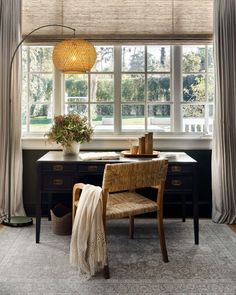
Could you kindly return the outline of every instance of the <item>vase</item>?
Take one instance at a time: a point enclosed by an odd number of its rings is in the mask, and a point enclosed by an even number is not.
[[[63,155],[66,156],[77,155],[79,152],[80,148],[80,144],[79,142],[75,142],[75,141],[69,146],[64,146],[63,149]]]

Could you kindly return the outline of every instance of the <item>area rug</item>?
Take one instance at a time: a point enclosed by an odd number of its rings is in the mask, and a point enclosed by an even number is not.
[[[236,234],[225,225],[214,224],[209,220],[200,220],[200,245],[193,245],[193,229],[192,220],[187,220],[184,224],[179,220],[165,219],[165,227],[168,253],[170,262],[166,264],[162,262],[158,237],[156,233],[156,219],[136,219],[135,224],[135,240],[128,240],[128,220],[113,221],[108,223],[108,243],[111,278],[106,281],[101,273],[89,280],[81,279],[78,273],[69,263],[69,252],[70,236],[59,236],[52,233],[51,224],[48,220],[42,220],[41,233],[41,244],[35,244],[35,226],[24,228],[12,228],[4,227],[0,232],[0,295],[55,294],[188,294],[236,294]]]

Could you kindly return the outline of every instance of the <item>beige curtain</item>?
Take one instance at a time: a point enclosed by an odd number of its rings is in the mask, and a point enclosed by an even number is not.
[[[213,221],[221,223],[236,223],[236,0],[215,0],[214,11],[214,44],[215,56],[216,78],[216,94],[215,109],[214,132],[212,156],[212,179],[213,201],[213,213],[212,215]]]
[[[9,70],[11,57],[15,49],[21,38],[21,32],[20,28],[21,20],[21,0],[0,0],[0,84],[0,164],[0,215],[7,214],[8,210],[8,200],[9,192],[8,188],[9,182],[8,157],[8,153],[11,153],[11,207],[11,215],[24,215],[22,196],[22,161],[21,138],[21,79],[20,52],[16,55],[12,73],[12,90],[11,88],[12,109],[9,111]],[[12,139],[12,144],[10,148],[8,144],[9,134],[9,112],[11,112],[11,117],[12,121],[11,126],[10,135]]]

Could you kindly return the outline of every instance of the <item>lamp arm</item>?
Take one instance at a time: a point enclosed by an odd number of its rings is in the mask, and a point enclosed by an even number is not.
[[[63,25],[55,24],[50,24],[52,25],[47,25],[41,26],[33,30],[24,37],[17,46],[16,49],[15,49],[11,59],[10,68],[10,75],[11,73],[11,72],[13,64],[14,58],[19,48],[22,44],[30,35],[39,30],[43,28],[55,26],[59,27],[63,27],[74,31],[74,37],[75,35],[75,29],[71,27]]]
[[[11,216],[11,190],[12,192],[11,185],[11,148],[12,144],[11,131],[12,127],[11,120],[11,107],[12,103],[11,90],[12,70],[14,58],[19,48],[22,44],[30,35],[39,30],[43,28],[55,26],[58,27],[63,27],[74,31],[74,37],[75,35],[75,29],[71,27],[63,25],[55,24],[44,25],[37,28],[33,30],[24,37],[17,46],[14,51],[10,62],[9,75],[9,102],[9,120],[8,139],[8,220],[10,224]]]

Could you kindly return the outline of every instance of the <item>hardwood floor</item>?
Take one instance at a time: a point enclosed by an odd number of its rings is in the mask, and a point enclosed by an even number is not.
[[[236,224],[231,224],[233,225],[228,225],[236,234]]]

